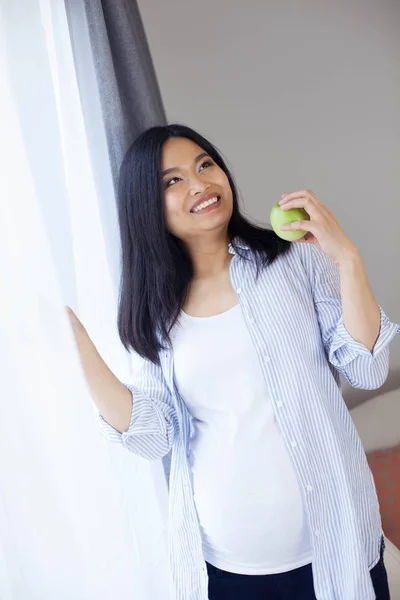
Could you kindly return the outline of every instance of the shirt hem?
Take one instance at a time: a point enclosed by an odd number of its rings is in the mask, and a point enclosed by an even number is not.
[[[380,552],[376,558],[373,562],[368,568],[370,571],[379,563],[380,557]]]
[[[282,573],[297,569],[313,562],[313,553],[310,552],[287,564],[274,567],[245,567],[231,563],[227,561],[218,559],[216,561],[214,557],[203,550],[204,559],[210,564],[219,569],[237,574],[248,575],[270,575]]]

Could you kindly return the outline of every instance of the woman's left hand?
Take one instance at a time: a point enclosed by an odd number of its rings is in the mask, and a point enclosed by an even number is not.
[[[284,194],[279,204],[283,210],[289,210],[295,208],[303,208],[308,214],[311,220],[306,220],[296,221],[286,225],[282,225],[281,229],[285,231],[297,230],[301,229],[307,231],[306,235],[298,241],[309,243],[319,246],[322,251],[333,260],[333,262],[339,265],[358,256],[358,250],[344,232],[333,215],[311,190],[304,190],[296,192]]]

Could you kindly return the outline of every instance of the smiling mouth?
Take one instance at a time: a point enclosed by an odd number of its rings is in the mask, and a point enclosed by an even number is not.
[[[190,211],[191,213],[196,214],[202,213],[204,212],[211,207],[215,206],[221,203],[221,197],[218,195],[200,204],[194,208]]]

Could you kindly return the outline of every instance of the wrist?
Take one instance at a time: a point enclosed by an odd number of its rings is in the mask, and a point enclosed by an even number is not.
[[[335,261],[340,271],[348,271],[346,270],[352,271],[362,269],[364,268],[363,260],[357,248],[352,248],[347,251],[336,261]]]

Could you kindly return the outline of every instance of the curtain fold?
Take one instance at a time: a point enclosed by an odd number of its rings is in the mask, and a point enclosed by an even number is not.
[[[169,575],[167,561],[166,514],[167,492],[161,463],[149,463],[106,441],[99,432],[94,410],[63,305],[70,304],[82,320],[104,360],[121,380],[130,381],[133,362],[120,343],[116,328],[116,310],[118,271],[118,246],[114,187],[100,98],[94,84],[91,90],[92,119],[88,128],[76,69],[64,2],[15,0],[0,6],[0,110],[2,125],[0,143],[0,376],[2,384],[0,403],[0,599],[5,600],[104,600],[116,597],[122,600],[150,600],[168,597]],[[88,82],[96,83],[95,66],[86,55]]]
[[[110,185],[117,189],[118,171],[125,152],[137,136],[148,127],[166,124],[166,118],[152,60],[137,3],[132,0],[85,0],[81,3],[74,0],[65,0],[78,83],[89,146],[92,150],[91,157],[94,162],[94,174],[109,259],[115,284],[118,285],[119,246],[116,214],[111,215],[117,208],[110,205],[111,192]],[[169,481],[171,458],[171,452],[161,460],[168,486]],[[112,181],[107,180],[108,171],[104,172],[105,153],[107,153],[111,170]],[[104,127],[98,126],[100,119]]]

